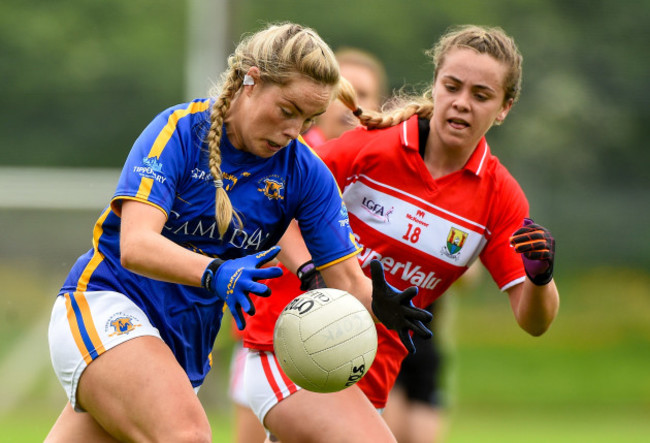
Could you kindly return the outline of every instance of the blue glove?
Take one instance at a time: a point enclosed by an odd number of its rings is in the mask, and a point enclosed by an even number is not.
[[[401,292],[387,283],[384,276],[383,267],[380,261],[372,260],[370,264],[373,285],[372,300],[372,310],[381,323],[389,329],[397,331],[400,339],[410,353],[415,353],[415,348],[409,331],[412,331],[421,337],[427,339],[432,338],[432,332],[424,325],[432,320],[432,314],[425,310],[415,307],[411,300],[417,295],[418,289],[415,285]]]
[[[246,323],[242,311],[254,316],[255,309],[248,293],[253,293],[259,296],[268,297],[272,291],[265,285],[256,281],[263,279],[275,278],[282,275],[282,269],[276,266],[264,268],[259,268],[273,259],[280,252],[280,247],[275,246],[268,250],[230,260],[215,259],[207,267],[202,277],[202,286],[209,292],[225,302],[233,316],[239,330],[243,330]]]
[[[535,223],[529,218],[525,218],[523,224],[522,228],[518,229],[510,238],[510,243],[515,249],[516,253],[521,253],[525,271],[529,279],[536,285],[542,286],[547,284],[551,281],[553,274],[553,270],[555,250],[555,240],[548,229]]]

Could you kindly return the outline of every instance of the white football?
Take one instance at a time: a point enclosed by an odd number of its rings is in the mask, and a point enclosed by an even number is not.
[[[370,314],[358,299],[345,291],[331,288],[323,288],[306,292],[293,299],[284,309],[277,320],[274,331],[274,351],[282,369],[291,380],[304,389],[322,393],[339,391],[356,383],[369,369],[375,357],[377,349],[377,334],[374,322]]]

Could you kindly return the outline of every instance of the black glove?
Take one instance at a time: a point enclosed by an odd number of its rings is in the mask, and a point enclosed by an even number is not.
[[[239,330],[243,330],[246,323],[242,311],[250,315],[255,314],[255,308],[249,296],[249,292],[265,297],[270,295],[271,291],[267,286],[256,281],[263,279],[275,278],[282,275],[282,270],[276,266],[259,268],[264,264],[272,260],[280,251],[280,247],[275,246],[269,250],[230,260],[215,259],[207,267],[202,277],[202,285],[205,289],[225,302],[234,318]]]
[[[518,229],[510,238],[510,243],[515,249],[516,253],[521,253],[525,271],[529,279],[536,285],[540,286],[545,285],[551,281],[553,273],[554,258],[555,252],[555,241],[549,230],[540,225],[534,223],[532,219],[525,218],[522,228]]]
[[[327,287],[322,276],[316,267],[312,260],[311,260],[301,265],[297,270],[296,273],[301,282],[300,289],[306,291]]]
[[[417,294],[419,288],[412,286],[401,292],[387,283],[384,276],[383,267],[380,261],[372,260],[370,264],[373,285],[372,302],[372,310],[381,323],[389,329],[397,331],[400,339],[410,353],[415,353],[415,348],[409,331],[412,331],[421,337],[427,339],[432,337],[432,332],[424,325],[432,320],[432,313],[414,306],[412,300]]]

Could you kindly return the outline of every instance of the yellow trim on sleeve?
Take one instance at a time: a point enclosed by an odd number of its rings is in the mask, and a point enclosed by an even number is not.
[[[357,250],[347,255],[325,264],[321,266],[316,267],[316,269],[320,271],[321,270],[346,260],[349,258],[353,257],[360,253],[362,249],[358,248]]]
[[[137,197],[123,196],[118,196],[113,198],[110,204],[113,211],[119,217],[121,217],[121,200],[129,200],[136,201],[147,204],[156,208],[160,210],[164,214],[167,219],[168,215],[167,211],[160,206],[148,200]]]
[[[166,125],[161,131],[152,146],[151,150],[148,155],[149,158],[154,157],[159,158],[164,148],[172,136],[175,130],[179,120],[187,115],[205,111],[209,107],[210,101],[209,99],[199,102],[192,102],[187,108],[174,111],[169,117]]]
[[[151,192],[152,186],[153,188],[154,179],[149,177],[143,177],[141,180],[140,185],[135,197],[138,199],[147,200]]]

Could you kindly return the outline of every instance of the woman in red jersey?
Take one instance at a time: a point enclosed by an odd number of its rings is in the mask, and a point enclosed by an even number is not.
[[[433,86],[423,97],[410,99],[391,113],[379,114],[360,111],[353,99],[348,104],[366,128],[355,129],[317,149],[343,191],[352,229],[363,251],[357,256],[365,273],[377,273],[383,267],[388,284],[399,287],[414,285],[420,289],[413,303],[423,309],[436,299],[479,257],[500,289],[507,293],[518,326],[535,337],[546,332],[558,312],[559,297],[553,278],[554,240],[547,229],[531,221],[527,199],[515,179],[491,152],[484,136],[493,125],[502,123],[520,94],[522,58],[513,40],[499,28],[463,26],[447,32],[430,52],[435,66]],[[283,239],[283,263],[301,276],[302,288],[291,274],[269,283],[275,295],[266,303],[262,303],[246,329],[244,344],[252,350],[247,357],[245,382],[250,403],[267,430],[271,441],[353,441],[353,429],[366,429],[383,407],[409,345],[408,331],[390,331],[377,324],[379,343],[377,358],[358,384],[337,393],[319,394],[298,388],[282,373],[273,354],[272,332],[276,317],[287,303],[321,276],[325,284],[334,284],[335,278],[327,267],[314,269],[309,263],[305,248],[294,237]],[[395,441],[387,427],[375,441]]]

